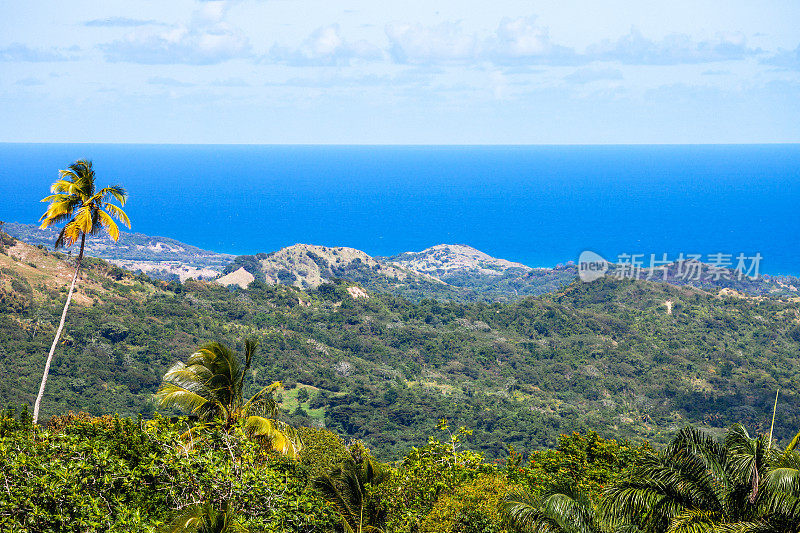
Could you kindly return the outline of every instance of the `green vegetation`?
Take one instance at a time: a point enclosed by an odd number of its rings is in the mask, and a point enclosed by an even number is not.
[[[298,460],[285,457],[238,432],[231,433],[183,418],[171,420],[157,417],[150,421],[81,414],[52,418],[47,428],[34,428],[26,411],[17,414],[7,409],[0,417],[0,466],[5,480],[0,502],[0,525],[9,530],[22,533],[65,532],[247,531],[251,532],[520,533],[624,530],[659,533],[689,531],[800,531],[798,472],[800,457],[793,444],[783,450],[763,436],[751,437],[737,424],[721,440],[693,428],[684,428],[665,450],[600,438],[596,433],[562,435],[555,450],[531,451],[526,459],[511,448],[504,461],[486,462],[481,455],[462,447],[461,437],[469,434],[465,427],[441,441],[432,436],[426,445],[411,449],[400,462],[381,463],[358,441],[345,446],[338,437],[325,430],[308,430],[310,444]],[[195,427],[205,446],[185,447],[186,427]]]
[[[350,533],[371,533],[383,531],[385,527],[386,511],[381,507],[379,498],[370,498],[370,491],[374,490],[388,478],[389,472],[376,463],[369,457],[360,457],[358,462],[351,458],[347,458],[342,465],[328,473],[314,480],[314,487],[332,506],[340,519],[343,530]]]
[[[4,475],[3,495],[0,499],[0,528],[17,533],[156,532],[188,520],[187,512],[195,514],[204,507],[212,517],[226,514],[252,532],[295,532],[330,531],[335,519],[320,497],[310,489],[307,475],[298,462],[270,452],[241,433],[226,434],[218,428],[205,428],[203,435],[205,445],[187,451],[183,436],[189,423],[185,418],[172,422],[159,418],[146,422],[104,416],[96,419],[86,415],[52,419],[47,429],[37,429],[6,411],[0,420],[0,470]]]
[[[464,273],[461,288],[382,265],[358,251],[295,248],[271,274],[262,270],[267,256],[242,256],[229,267],[261,272],[246,290],[199,281],[161,283],[84,256],[86,236],[105,230],[114,242],[121,236],[113,217],[131,226],[122,208],[128,196],[120,186],[96,190],[91,162],[80,160],[59,173],[41,229],[65,222],[54,247],[82,242],[71,284],[63,255],[21,243],[0,231],[0,399],[25,406],[0,412],[0,527],[18,533],[171,531],[176,532],[494,533],[631,531],[644,533],[800,531],[800,386],[796,382],[800,351],[800,303],[796,299],[748,298],[734,292],[709,293],[695,288],[609,278],[564,286],[563,272],[509,271],[492,279]],[[55,360],[46,427],[37,424],[48,375],[59,340],[65,354]],[[54,332],[32,417],[26,407],[33,395],[38,357]],[[290,259],[320,270],[303,280],[285,266]],[[764,435],[773,390],[783,390],[781,403]],[[66,335],[61,336],[73,295],[77,304]],[[285,285],[300,280],[303,288],[266,284],[273,274]],[[518,299],[549,287],[560,292]],[[174,407],[189,415],[164,418]],[[92,411],[63,414],[68,406]],[[83,266],[86,280],[75,290]],[[480,300],[511,297],[507,303]],[[55,326],[64,292],[67,300]],[[777,445],[795,434],[786,449]],[[740,421],[756,429],[754,438]],[[358,282],[380,292],[367,293]]]
[[[767,431],[776,388],[781,390],[774,435],[787,440],[800,425],[800,385],[796,380],[800,358],[799,301],[725,296],[665,284],[608,279],[590,284],[577,283],[560,292],[503,304],[412,301],[391,295],[371,293],[369,298],[353,298],[346,289],[354,283],[339,280],[309,291],[254,282],[248,290],[231,290],[208,282],[163,283],[127,273],[118,281],[110,264],[86,258],[58,357],[54,359],[41,415],[42,419],[71,410],[151,417],[155,408],[153,397],[167,369],[212,339],[241,352],[244,337],[261,341],[242,393],[248,398],[275,381],[283,382],[281,418],[294,427],[323,425],[346,438],[362,439],[379,459],[390,461],[404,456],[409,447],[424,445],[441,417],[474,430],[469,443],[490,459],[504,457],[507,443],[526,450],[555,446],[559,433],[594,430],[606,438],[645,439],[665,445],[684,424],[693,423],[717,432],[738,421],[761,432]],[[47,251],[17,243],[10,256],[0,254],[0,402],[33,402],[48,343],[54,335],[68,286],[63,272],[65,263]],[[35,270],[14,257],[22,257],[39,265]],[[308,390],[308,401],[296,401],[301,389]]]

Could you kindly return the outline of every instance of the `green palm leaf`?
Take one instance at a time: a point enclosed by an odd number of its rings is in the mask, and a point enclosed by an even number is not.
[[[388,475],[383,469],[377,467],[369,457],[360,464],[350,459],[342,466],[325,475],[314,480],[313,485],[340,516],[343,530],[359,533],[374,532],[382,532],[385,519],[385,512],[369,500],[369,491],[367,487],[380,485],[387,479]]]
[[[176,407],[197,415],[204,422],[216,424],[226,431],[240,424],[248,437],[258,441],[273,450],[293,458],[297,458],[303,445],[294,428],[283,422],[269,417],[277,414],[277,405],[271,394],[282,384],[276,382],[264,388],[247,401],[243,400],[244,382],[258,343],[249,339],[245,344],[245,364],[243,368],[237,354],[218,342],[207,343],[191,354],[185,362],[177,362],[166,372],[156,397],[162,407],[172,408]]]
[[[172,533],[246,533],[246,529],[240,524],[231,508],[225,505],[221,510],[209,504],[191,506],[179,514],[170,525],[168,531]]]
[[[525,488],[513,490],[501,501],[501,512],[508,522],[519,531],[531,531],[553,533],[598,533],[602,530],[600,518],[587,495],[574,486],[566,485],[551,490],[540,496],[535,496]]]

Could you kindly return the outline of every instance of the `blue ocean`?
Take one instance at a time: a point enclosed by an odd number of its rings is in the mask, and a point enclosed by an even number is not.
[[[442,243],[466,243],[492,255],[534,266],[550,266],[577,259],[582,250],[592,250],[613,261],[621,254],[717,254],[762,254],[761,273],[800,275],[800,145],[552,146],[339,146],[28,144],[0,144],[0,220],[35,223],[45,207],[39,202],[58,175],[57,170],[82,157],[93,160],[100,185],[122,183],[130,192],[127,210],[136,232],[171,237],[206,249],[237,254],[266,253],[297,242],[358,248],[372,255],[390,255]]]

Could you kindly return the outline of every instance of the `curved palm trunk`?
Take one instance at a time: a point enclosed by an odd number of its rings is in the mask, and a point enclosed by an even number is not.
[[[66,302],[61,315],[60,323],[47,358],[43,375],[38,394],[34,406],[32,422],[35,426],[37,424],[40,406],[54,353],[62,332],[64,326],[67,313],[78,277],[84,251],[85,239],[85,233],[82,237],[80,252],[77,259],[76,269],[73,278]]]

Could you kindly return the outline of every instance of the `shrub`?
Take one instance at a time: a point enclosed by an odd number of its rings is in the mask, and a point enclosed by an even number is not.
[[[303,443],[300,458],[300,463],[307,471],[310,479],[325,475],[341,465],[351,457],[347,447],[339,435],[326,429],[302,427],[297,429]]]
[[[145,424],[125,419],[70,413],[62,417],[53,417],[47,430],[35,429],[6,416],[0,416],[0,471],[4,473],[5,495],[0,500],[0,522],[5,530],[21,533],[70,532],[145,531],[161,527],[175,516],[178,510],[200,501],[215,506],[230,503],[251,531],[290,532],[330,530],[335,522],[333,516],[319,496],[308,489],[308,478],[298,463],[270,453],[241,434],[228,436],[217,432],[207,432],[190,451],[181,435],[186,429],[185,418],[176,424],[159,418]]]
[[[459,436],[465,432],[462,427],[462,432],[451,437],[451,442],[443,443],[431,437],[427,445],[420,448],[413,448],[387,481],[380,486],[380,497],[388,513],[387,526],[389,530],[404,531],[412,531],[417,529],[426,515],[430,512],[440,495],[449,493],[456,487],[474,479],[482,473],[493,472],[493,467],[483,464],[483,456],[470,451],[458,451]]]
[[[28,294],[32,293],[32,289],[29,283],[26,279],[19,277],[14,277],[11,281],[11,286],[12,290],[18,293],[23,294]]]
[[[502,526],[502,519],[499,513],[499,507],[500,501],[510,488],[508,480],[503,476],[492,474],[485,474],[468,483],[458,487],[451,493],[441,495],[431,511],[425,518],[420,527],[420,533],[498,533],[505,530]]]

